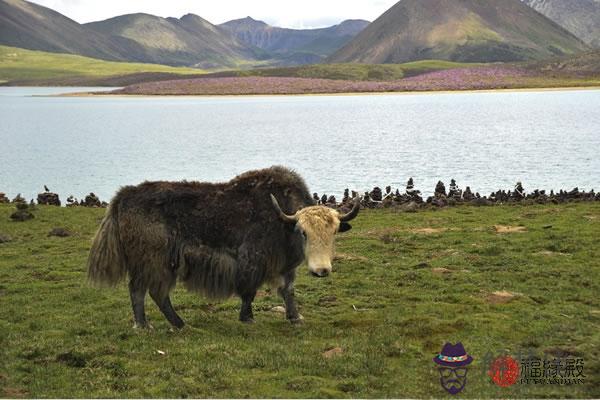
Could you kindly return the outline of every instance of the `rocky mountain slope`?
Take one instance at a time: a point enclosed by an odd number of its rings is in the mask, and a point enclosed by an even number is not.
[[[587,49],[587,45],[566,30],[518,0],[401,0],[359,34],[355,38],[329,58],[329,62],[398,63],[415,60],[434,59],[468,62],[522,61],[576,53]]]
[[[546,16],[559,24],[589,44],[596,48],[600,48],[600,0],[522,0],[527,4]]]
[[[219,25],[233,34],[236,38],[245,43],[260,48],[273,54],[285,57],[289,57],[295,54],[305,54],[308,58],[311,54],[315,60],[331,55],[365,28],[370,22],[363,20],[347,20],[337,25],[319,29],[291,29],[275,27],[249,17],[233,20]]]

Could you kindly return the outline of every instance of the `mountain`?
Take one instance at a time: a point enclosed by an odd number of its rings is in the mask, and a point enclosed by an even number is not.
[[[587,43],[596,48],[600,48],[600,0],[522,0],[527,4],[550,19],[554,21],[580,38]]]
[[[179,19],[175,18],[163,18],[147,14],[139,13],[119,16],[102,21],[89,23],[84,25],[88,29],[104,35],[111,35],[130,40],[145,49],[147,62],[169,65],[182,65],[209,68],[226,66],[234,67],[244,60],[257,60],[261,56],[258,50],[239,42],[229,33],[194,14],[188,14]]]
[[[89,30],[72,20],[48,8],[21,0],[0,0],[0,44],[14,47],[60,53],[76,54],[105,60],[120,61],[124,60],[143,61],[143,50],[136,43],[123,38],[109,37]]]
[[[359,34],[355,38],[329,58],[328,62],[399,63],[416,60],[433,59],[467,62],[517,61],[548,58],[553,56],[576,53],[588,49],[584,43],[566,30],[518,0],[401,0]]]
[[[304,30],[277,28],[249,18],[231,21],[220,26],[216,26],[196,15],[188,14],[180,18],[164,18],[142,13],[124,15],[92,23],[80,24],[53,10],[24,0],[0,0],[0,45],[48,52],[81,55],[102,60],[153,63],[175,66],[190,66],[202,68],[232,68],[261,65],[282,66],[317,63],[343,45],[368,25],[367,21],[349,20],[328,28]]]
[[[319,29],[290,29],[271,26],[262,21],[256,20],[250,17],[234,20],[219,25],[229,31],[238,39],[246,44],[260,48],[276,56],[294,60],[298,63],[316,62],[325,57],[330,55],[349,41],[366,27],[370,22],[362,20],[347,20],[337,25]]]
[[[0,45],[50,52],[81,55],[102,60],[153,63],[175,66],[194,66],[202,68],[235,67],[245,63],[255,63],[266,56],[262,50],[241,43],[228,32],[195,15],[189,14],[180,18],[163,18],[145,14],[137,14],[125,15],[98,22],[80,24],[51,9],[22,0],[0,0]]]

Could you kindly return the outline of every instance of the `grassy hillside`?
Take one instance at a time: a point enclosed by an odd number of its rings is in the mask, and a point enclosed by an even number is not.
[[[113,37],[99,34],[86,28],[75,21],[53,10],[34,3],[22,0],[1,0],[0,5],[0,45],[59,53],[76,54],[99,59],[114,61],[145,61],[143,50],[133,42],[126,39]]]
[[[221,77],[247,77],[251,76],[274,77],[284,77],[326,79],[362,81],[390,81],[429,72],[457,68],[465,68],[473,66],[479,66],[483,64],[472,64],[435,60],[425,60],[402,64],[321,64],[293,67],[255,69],[238,71],[227,71],[211,74],[206,76]]]
[[[338,236],[338,253],[330,279],[309,278],[305,266],[300,269],[295,292],[306,324],[292,327],[272,307],[282,304],[276,295],[263,290],[255,303],[256,325],[248,326],[237,322],[238,299],[215,303],[177,288],[174,294],[175,307],[189,324],[182,332],[172,332],[150,299],[147,308],[155,331],[133,331],[128,294],[123,284],[114,291],[87,287],[84,266],[91,238],[105,210],[39,207],[33,220],[21,223],[11,222],[8,217],[14,207],[0,204],[0,234],[11,239],[0,246],[0,397],[251,397],[421,397],[450,398],[440,387],[439,376],[432,360],[446,341],[462,341],[475,360],[469,369],[464,398],[600,398],[600,248],[596,245],[600,234],[600,203],[573,203],[562,205],[532,206],[464,207],[407,214],[384,210],[364,212],[353,222],[354,230]],[[515,357],[519,351],[552,358],[565,354],[584,358],[585,384],[572,386],[519,384],[504,389],[493,384],[486,374],[486,358],[508,352]],[[47,235],[54,227],[66,228],[74,235],[62,238]],[[498,234],[493,225],[522,227]]]
[[[506,62],[542,59],[558,55],[572,54],[588,49],[584,43],[566,30],[518,0],[489,1],[471,0],[401,0],[367,27],[350,42],[331,56],[328,60],[335,63],[353,62],[372,63],[397,63],[425,59],[440,59],[464,62]]]
[[[147,14],[138,13],[119,16],[105,20],[82,25],[88,29],[106,35],[110,35],[132,41],[145,50],[145,56],[144,61],[175,66],[192,66],[210,69],[227,67],[233,68],[253,62],[266,55],[238,41],[231,35],[198,16],[193,14],[187,14],[180,18],[164,18]]]
[[[0,81],[19,82],[33,84],[51,81],[59,85],[63,81],[78,78],[100,78],[145,73],[165,73],[172,77],[185,74],[190,75],[203,73],[203,70],[188,68],[177,68],[153,64],[137,63],[109,62],[75,55],[51,53],[27,50],[12,47],[0,46]]]

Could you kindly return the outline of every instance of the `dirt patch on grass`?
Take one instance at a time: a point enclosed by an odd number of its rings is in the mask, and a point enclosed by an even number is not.
[[[430,234],[443,233],[449,230],[446,228],[420,228],[416,229],[413,229],[409,231],[413,233],[424,234]]]
[[[515,293],[507,291],[496,291],[486,296],[487,301],[492,304],[504,304],[508,303],[517,298],[521,296],[519,293]]]
[[[74,234],[65,228],[57,227],[58,228],[53,228],[48,234],[48,236],[63,237],[68,237],[73,235]]]
[[[446,268],[433,268],[432,271],[433,273],[443,275],[450,274],[455,271],[453,271]]]
[[[2,389],[2,397],[11,398],[22,398],[27,397],[28,393],[27,391],[21,389],[8,387],[6,387]]]
[[[505,234],[510,233],[520,233],[527,232],[527,227],[517,226],[516,226],[494,225],[494,229],[497,233],[501,233]]]
[[[81,368],[85,367],[87,363],[86,356],[77,352],[70,351],[63,353],[56,355],[56,361],[63,363],[70,367],[77,368]]]
[[[322,353],[322,356],[327,359],[331,359],[332,358],[340,355],[343,354],[343,349],[340,347],[334,347]]]
[[[560,256],[570,256],[570,254],[560,252],[556,252],[545,250],[546,251],[541,251],[534,254],[551,257]]]
[[[561,358],[566,357],[573,356],[580,357],[584,355],[582,352],[572,347],[551,347],[546,349],[542,350],[546,354]]]
[[[319,299],[317,304],[322,307],[330,307],[334,306],[337,302],[337,297],[333,295],[328,295],[320,298]]]
[[[343,253],[336,253],[335,258],[334,256],[334,261],[360,261],[364,262],[368,261],[368,258],[363,256],[353,254]]]
[[[598,220],[599,217],[595,215],[585,215],[584,218],[588,220],[593,221]]]

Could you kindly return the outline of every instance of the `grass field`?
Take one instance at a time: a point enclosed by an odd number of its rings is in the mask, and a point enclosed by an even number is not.
[[[424,60],[401,64],[320,64],[291,67],[269,68],[219,72],[211,75],[226,77],[247,77],[251,76],[272,77],[284,77],[326,79],[362,81],[391,81],[430,72],[455,68],[465,68],[479,66],[484,64],[473,64],[436,60]]]
[[[154,64],[117,62],[112,62],[74,55],[43,52],[4,46],[0,46],[0,81],[14,81],[32,84],[47,84],[53,81],[57,84],[64,84],[63,80],[93,79],[144,73],[160,73],[171,74],[175,77],[179,75],[202,74],[202,70],[190,68],[178,68]]]
[[[0,46],[0,83],[35,85],[103,85],[116,81],[115,86],[120,86],[119,78],[127,84],[156,80],[163,80],[169,78],[176,79],[181,75],[195,75],[202,74],[206,71],[190,68],[178,68],[154,64],[112,62],[74,55],[52,53]],[[481,65],[434,60],[427,60],[401,64],[379,65],[355,64],[322,64],[281,68],[263,68],[253,69],[243,68],[239,70],[218,72],[208,76],[231,76],[240,77],[255,76],[312,78],[366,81],[389,81],[433,71]],[[147,76],[139,74],[155,74]],[[128,80],[124,80],[128,76]]]
[[[189,324],[180,332],[172,332],[155,306],[148,301],[149,317],[154,331],[133,331],[128,295],[123,284],[115,290],[92,289],[86,284],[84,266],[91,238],[105,210],[99,209],[38,207],[33,220],[19,223],[8,220],[15,207],[0,204],[0,234],[13,239],[0,245],[0,397],[436,397],[451,397],[442,390],[432,359],[446,341],[462,341],[475,360],[469,369],[468,384],[460,398],[497,398],[530,397],[585,398],[600,397],[600,203],[573,203],[564,205],[476,207],[468,206],[406,214],[387,210],[363,211],[353,223],[354,229],[338,237],[338,253],[330,279],[309,278],[305,267],[300,268],[296,293],[305,322],[302,326],[292,326],[270,308],[282,304],[276,296],[262,291],[255,304],[256,325],[239,324],[237,299],[215,304],[177,288],[173,296],[175,307]],[[505,389],[494,385],[486,375],[485,355],[505,352],[515,355],[522,350],[551,357],[561,353],[584,358],[585,385],[564,386],[518,384]],[[54,227],[68,228],[74,235],[63,238],[47,236]],[[505,226],[508,233],[497,233],[496,225]]]

